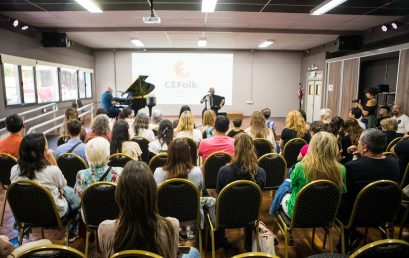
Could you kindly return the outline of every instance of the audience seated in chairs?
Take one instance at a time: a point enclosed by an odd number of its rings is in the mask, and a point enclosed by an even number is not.
[[[154,154],[155,155],[161,152],[167,152],[169,144],[173,139],[173,126],[171,121],[169,120],[162,120],[159,125],[158,131],[158,135],[157,135],[155,140],[149,143],[149,152]]]
[[[141,112],[140,114],[139,112],[135,118],[134,127],[134,137],[141,137],[145,138],[150,142],[154,141],[155,140],[155,136],[154,132],[150,129],[149,128],[149,118],[147,114]]]
[[[381,121],[384,119],[390,118],[389,114],[391,109],[390,108],[390,107],[386,105],[383,105],[379,107],[378,115],[379,115],[377,119],[377,124],[378,129],[381,129]]]
[[[79,120],[79,114],[76,108],[72,107],[68,107],[65,112],[65,116],[63,121],[63,125],[60,129],[60,135],[68,135],[69,133],[67,125],[69,120],[74,119]]]
[[[157,187],[151,171],[145,163],[138,161],[129,161],[125,167],[118,182],[116,193],[116,200],[120,211],[119,220],[107,220],[101,223],[98,230],[99,247],[105,257],[109,257],[114,253],[126,250],[143,250],[158,254],[164,257],[176,258],[178,249],[178,237],[179,223],[177,219],[173,218],[163,218],[158,214],[157,199]],[[196,248],[190,248],[190,252],[181,257],[200,257]]]
[[[296,164],[290,175],[290,180],[286,179],[277,191],[272,203],[269,213],[271,215],[275,214],[280,207],[289,218],[293,216],[295,201],[300,190],[309,183],[316,180],[323,179],[332,181],[342,189],[342,193],[348,191],[345,184],[346,176],[346,171],[344,166],[338,162],[339,154],[339,150],[336,137],[330,133],[322,131],[315,134],[314,135],[309,145],[308,151],[302,161]]]
[[[175,138],[191,138],[197,145],[202,139],[202,134],[199,129],[195,129],[194,120],[192,113],[189,111],[184,111],[180,116],[177,128],[175,130]]]
[[[129,131],[129,127],[128,123],[124,120],[120,120],[116,121],[113,127],[112,134],[112,139],[110,145],[110,155],[117,153],[123,153],[127,155],[136,160],[138,160],[142,153],[142,151],[138,143],[134,142],[135,141],[130,141]]]
[[[361,128],[366,129],[366,125],[365,124],[362,120],[362,110],[360,108],[356,107],[353,108],[352,107],[348,115],[349,118],[352,119],[356,120]]]
[[[214,136],[210,138],[202,140],[199,145],[198,154],[202,157],[204,162],[208,156],[215,152],[219,152],[222,151],[228,153],[232,156],[234,156],[234,139],[226,136],[226,132],[228,131],[230,122],[228,118],[224,116],[219,115],[216,119],[214,125]]]
[[[212,110],[206,110],[203,114],[202,124],[201,131],[203,138],[204,139],[212,137],[214,134],[214,129],[213,127],[216,119],[216,115],[214,111]]]
[[[404,173],[407,166],[409,162],[409,134],[406,134],[400,141],[396,143],[396,144],[392,149],[391,151],[395,153],[398,157],[399,158],[400,174],[402,178]]]
[[[249,180],[255,182],[263,190],[266,180],[266,173],[263,169],[258,166],[257,157],[252,139],[249,135],[245,134],[240,134],[235,137],[234,147],[235,149],[235,156],[231,162],[225,166],[220,168],[217,179],[217,185],[216,189],[218,194],[227,184],[239,180]]]
[[[159,126],[160,122],[164,119],[163,118],[161,110],[157,109],[154,109],[152,112],[152,114],[151,121],[149,125],[149,129],[158,131]]]
[[[343,194],[340,206],[338,212],[338,217],[343,221],[347,221],[351,213],[354,203],[359,192],[367,185],[372,182],[379,180],[390,180],[399,183],[400,178],[400,174],[398,162],[395,158],[382,156],[382,154],[386,146],[386,138],[384,133],[377,129],[372,128],[364,131],[360,137],[358,146],[353,145],[348,149],[348,153],[356,155],[358,159],[349,162],[345,164],[346,170],[346,180],[348,192]]]
[[[343,130],[344,124],[344,120],[340,117],[336,116],[331,119],[331,120],[328,126],[328,132],[332,133],[337,139],[342,149],[340,149],[342,158],[340,161],[343,164],[351,160],[353,156],[347,152],[348,146],[349,148],[352,144],[351,140],[347,134],[346,136]]]
[[[307,143],[310,141],[310,136],[307,131],[307,126],[305,121],[301,114],[298,110],[294,110],[289,112],[286,118],[286,126],[281,133],[280,148],[282,150],[285,144],[290,140],[294,138],[300,138],[304,139]]]
[[[179,114],[178,119],[177,119],[172,122],[173,123],[173,127],[175,130],[178,126],[179,122],[179,120],[181,116],[184,111],[188,111],[191,112],[191,110],[190,106],[186,105],[183,105],[180,109],[180,110]],[[196,128],[195,125],[194,128]]]
[[[343,130],[349,137],[353,145],[358,145],[358,141],[360,136],[364,130],[359,124],[357,120],[349,118],[344,121]]]
[[[11,258],[17,257],[23,253],[24,252],[34,247],[37,247],[52,244],[52,242],[51,241],[47,239],[43,239],[26,243],[16,248],[10,241],[8,237],[4,235],[0,235],[0,258]]]
[[[61,155],[65,153],[72,153],[76,154],[82,158],[83,160],[87,162],[86,156],[85,153],[85,144],[81,141],[80,137],[81,129],[82,129],[80,121],[76,119],[72,119],[67,122],[67,128],[69,135],[70,139],[64,144],[58,146],[55,152],[55,156],[58,158]]]
[[[19,149],[21,142],[23,138],[24,124],[22,119],[19,115],[15,114],[14,115],[8,116],[5,121],[7,131],[11,134],[10,135],[2,139],[0,139],[0,152],[9,154],[17,158],[19,157]]]
[[[191,157],[188,144],[185,139],[175,139],[170,143],[168,151],[168,158],[166,163],[164,167],[158,167],[154,172],[154,177],[157,184],[161,183],[168,179],[175,178],[181,178],[186,179],[190,181],[196,185],[200,190],[203,184],[203,176],[200,167],[194,167],[192,164]]]
[[[328,125],[320,121],[315,121],[311,123],[309,131],[311,137],[312,139],[313,135],[319,132],[323,131],[327,131],[328,127]],[[299,154],[297,158],[297,161],[301,161],[306,154],[307,154],[309,146],[309,144],[305,144],[301,149]]]
[[[86,140],[85,142],[89,141],[91,138],[99,136],[104,138],[110,141],[112,137],[109,125],[110,121],[109,117],[108,116],[104,114],[100,114],[95,117],[91,124],[91,131],[87,133]]]
[[[110,167],[107,165],[110,152],[110,145],[108,141],[102,137],[96,137],[87,142],[85,150],[89,165],[89,168],[82,170],[78,171],[76,181],[74,188],[77,195],[81,197],[84,190],[90,185],[96,182],[104,181],[111,182],[115,183],[120,175],[122,170],[122,167]]]
[[[232,121],[234,128],[231,129],[227,134],[229,137],[234,138],[237,134],[242,133],[245,131],[241,128],[242,124],[242,119],[238,118],[236,118]]]
[[[320,110],[320,121],[324,123],[325,124],[329,124],[330,121],[332,117],[332,113],[331,109],[327,108],[324,108]]]
[[[265,123],[266,125],[266,121],[263,114],[258,111],[254,111],[256,112],[253,112],[250,118],[250,127],[245,129],[244,132],[251,136],[253,139],[258,138],[262,138],[266,139],[271,142],[273,146],[273,150],[276,150],[276,146],[277,146],[275,139],[274,132],[270,129],[266,128]]]
[[[261,110],[261,112],[263,115],[266,121],[265,124],[266,128],[271,129],[274,133],[276,129],[276,123],[272,120],[270,119],[271,113],[271,109],[267,108],[265,108]]]
[[[387,141],[387,146],[395,139],[403,136],[403,134],[397,132],[398,128],[398,123],[396,119],[392,118],[385,118],[387,119],[383,119],[380,123],[382,130],[385,133]]]
[[[66,216],[71,213],[67,200],[62,192],[66,192],[73,190],[67,186],[67,182],[58,166],[52,151],[48,149],[48,144],[46,139],[42,133],[32,133],[34,134],[29,134],[24,137],[21,143],[20,150],[20,157],[17,164],[12,169],[10,179],[12,183],[23,180],[32,180],[48,189],[53,197],[59,213],[60,217]]]
[[[400,133],[404,134],[409,133],[409,117],[405,114],[402,113],[402,110],[400,105],[399,104],[395,104],[392,109],[393,118],[395,118],[398,122],[398,128],[397,132]]]
[[[133,126],[134,122],[134,117],[133,117],[131,109],[127,108],[123,108],[125,109],[122,109],[118,116],[118,120],[123,120],[127,122],[128,124],[128,129],[130,137],[131,138],[133,138],[134,132]]]

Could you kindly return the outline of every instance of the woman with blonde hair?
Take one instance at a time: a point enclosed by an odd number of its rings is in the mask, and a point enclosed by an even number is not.
[[[403,134],[399,133],[397,133],[398,127],[398,123],[396,119],[394,118],[385,118],[387,119],[383,119],[380,123],[382,130],[385,133],[387,141],[387,145],[389,145],[390,142],[399,137],[403,137]]]
[[[201,131],[203,138],[209,138],[213,136],[214,134],[214,129],[213,127],[216,119],[216,115],[214,111],[212,110],[206,110],[203,114],[202,124]],[[207,137],[204,137],[205,136]]]
[[[193,140],[194,142],[198,144],[202,139],[202,134],[199,130],[194,128],[194,119],[192,113],[189,111],[184,111],[180,116],[177,128],[175,130],[175,138],[189,138]]]
[[[357,120],[349,118],[345,120],[343,127],[344,132],[348,135],[353,145],[358,145],[358,141],[360,136],[364,130],[359,124]]]
[[[311,182],[323,179],[332,181],[342,190],[342,194],[346,192],[346,170],[344,166],[338,162],[339,154],[337,139],[333,134],[326,132],[319,132],[313,136],[307,153],[301,162],[297,163],[290,176],[291,184],[291,193],[287,193],[282,199],[281,204],[282,209],[289,217],[293,217],[294,205],[298,194],[304,186]]]
[[[264,116],[262,112],[256,111],[254,111],[251,116],[250,119],[250,127],[244,130],[244,132],[251,136],[253,139],[256,138],[262,138],[266,139],[271,142],[273,146],[273,150],[277,149],[276,148],[276,142],[274,138],[274,135],[272,131],[266,127],[266,121]]]
[[[231,162],[227,165],[220,168],[217,179],[217,183],[216,190],[218,193],[228,184],[234,181],[241,180],[248,180],[252,181],[256,183],[263,189],[265,184],[266,178],[266,173],[263,169],[258,166],[257,157],[252,139],[248,134],[242,133],[235,136],[234,149],[235,147],[235,156]]]
[[[283,149],[284,145],[290,140],[294,138],[302,138],[308,142],[309,142],[311,137],[307,131],[307,126],[305,121],[301,113],[297,110],[293,110],[288,113],[288,114],[286,118],[286,128],[284,128],[281,134],[280,144],[280,148]]]

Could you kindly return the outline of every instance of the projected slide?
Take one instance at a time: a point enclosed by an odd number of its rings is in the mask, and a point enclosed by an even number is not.
[[[154,91],[158,104],[200,104],[199,102],[208,92],[209,87],[214,87],[217,95],[225,96],[227,106],[232,104],[232,87],[233,65],[233,54],[207,54],[185,53],[132,53],[132,77],[134,81],[140,75],[145,75],[149,76],[146,81],[153,83],[156,87]]]

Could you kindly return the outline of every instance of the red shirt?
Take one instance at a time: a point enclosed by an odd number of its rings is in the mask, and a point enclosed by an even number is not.
[[[213,136],[213,137],[205,139],[204,139],[200,142],[199,151],[198,150],[199,156],[203,156],[203,161],[205,161],[209,155],[213,154],[212,153],[221,151],[226,152],[233,156],[234,156],[235,153],[234,148],[234,138],[233,138],[226,136]]]
[[[92,138],[97,137],[102,137],[106,139],[110,142],[112,138],[112,135],[111,134],[97,135],[92,131],[91,131],[87,133],[85,142],[86,142]]]
[[[19,150],[20,144],[23,138],[21,135],[17,134],[10,134],[10,135],[0,140],[0,152],[7,153],[12,155],[17,158],[19,158]]]

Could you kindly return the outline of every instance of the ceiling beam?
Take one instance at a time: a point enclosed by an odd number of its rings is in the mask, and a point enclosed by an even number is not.
[[[208,27],[143,27],[69,27],[65,28],[60,28],[56,29],[52,28],[38,28],[42,31],[53,31],[58,30],[58,32],[118,32],[141,31],[180,31],[203,32],[232,32],[255,33],[274,33],[297,34],[310,34],[333,35],[345,35],[360,34],[362,31],[335,30],[324,30],[302,29],[278,29],[256,28],[230,28]]]

